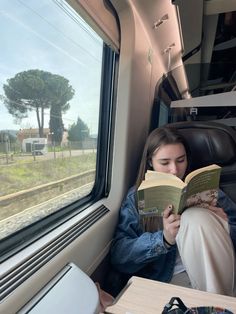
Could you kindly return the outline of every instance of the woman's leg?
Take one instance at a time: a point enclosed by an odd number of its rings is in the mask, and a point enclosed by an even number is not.
[[[186,272],[187,271],[183,271],[183,272],[173,275],[172,280],[171,278],[170,284],[171,284],[184,287],[191,288],[192,288],[192,286],[189,278]]]
[[[188,208],[182,215],[180,228],[176,239],[180,255],[189,277],[193,288],[200,290],[232,296],[234,292],[235,278],[235,257],[232,242],[229,233],[228,223],[214,213],[202,208]]]

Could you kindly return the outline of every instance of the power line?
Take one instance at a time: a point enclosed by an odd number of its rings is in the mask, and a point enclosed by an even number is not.
[[[88,35],[99,43],[101,42],[99,41],[96,32],[95,34],[93,30],[88,30],[88,27],[86,27],[86,23],[78,14],[78,13],[73,10],[71,6],[66,2],[62,0],[52,0],[55,4],[65,12],[65,14],[69,16],[72,20],[82,28]]]
[[[49,25],[61,35],[64,37],[80,49],[82,50],[92,58],[96,61],[100,63],[101,61],[98,59],[93,55],[86,49],[79,44],[70,37],[66,35],[66,34],[62,32],[56,27],[46,19],[39,13],[29,6],[25,4],[22,0],[18,0],[18,2],[29,10],[31,11],[38,16],[45,22]],[[83,29],[84,29],[81,24],[81,22],[77,21],[76,24],[77,24]],[[56,2],[53,0],[54,4]],[[66,12],[64,9],[62,10],[65,12]],[[69,16],[69,14],[66,15]],[[59,7],[61,7],[60,5]]]

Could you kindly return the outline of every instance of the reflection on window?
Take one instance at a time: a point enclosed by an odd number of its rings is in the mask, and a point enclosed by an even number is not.
[[[96,161],[101,73],[103,42],[73,10],[67,3],[61,0],[43,0],[39,1],[31,0],[1,0],[0,18],[1,51],[0,58],[0,110],[1,116],[0,139],[0,239],[30,224],[87,195],[91,190],[94,184]]]

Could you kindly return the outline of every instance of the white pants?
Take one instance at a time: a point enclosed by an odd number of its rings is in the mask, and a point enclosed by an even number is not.
[[[229,233],[228,223],[224,220],[212,212],[208,210],[200,208],[189,208],[181,215],[181,223],[179,231],[177,235],[176,240],[180,255],[191,283],[191,285],[194,289],[232,296],[234,295],[235,287],[235,257],[233,245]]]

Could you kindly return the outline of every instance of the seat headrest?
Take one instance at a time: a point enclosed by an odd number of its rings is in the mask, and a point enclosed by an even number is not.
[[[169,127],[173,127],[177,129],[179,133],[183,135],[187,142],[190,150],[191,156],[191,165],[192,170],[201,167],[206,166],[213,163],[223,166],[229,165],[236,162],[236,131],[226,125],[217,122],[208,122],[188,121],[186,122],[180,122],[168,124]]]

